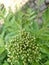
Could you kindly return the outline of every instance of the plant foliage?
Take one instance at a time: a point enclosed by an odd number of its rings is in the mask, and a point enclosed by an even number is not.
[[[36,11],[32,10],[34,9],[28,8],[27,9],[25,12],[21,10],[17,11],[14,15],[14,13],[11,13],[13,12],[9,10],[9,12],[5,18],[5,13],[0,10],[1,15],[0,13],[0,19],[3,19],[4,20],[4,24],[3,24],[1,29],[0,30],[1,31],[0,34],[0,65],[49,65],[49,8],[46,9],[42,16],[43,18],[43,24],[42,22],[41,26],[39,26],[38,21],[33,19],[33,18],[36,14]]]

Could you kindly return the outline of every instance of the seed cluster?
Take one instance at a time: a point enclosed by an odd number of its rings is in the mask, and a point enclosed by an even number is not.
[[[10,64],[11,62],[11,65],[13,65],[15,62],[16,64],[18,60],[21,59],[24,65],[27,65],[28,61],[30,63],[35,60],[35,61],[39,61],[41,57],[40,48],[39,44],[36,44],[36,40],[35,42],[36,39],[27,32],[23,31],[18,35],[17,34],[16,38],[14,38],[9,44],[8,42],[6,48],[8,52],[8,59],[7,60]]]

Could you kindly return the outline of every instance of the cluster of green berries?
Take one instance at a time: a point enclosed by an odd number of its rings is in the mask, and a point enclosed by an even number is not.
[[[16,64],[18,60],[21,59],[24,65],[27,65],[28,61],[30,63],[35,60],[35,61],[39,61],[41,58],[40,48],[39,44],[36,43],[36,39],[27,32],[23,31],[21,32],[14,38],[13,39],[9,44],[8,42],[6,48],[8,52],[8,57],[7,61],[10,63],[12,64],[10,65],[14,65],[15,62]]]

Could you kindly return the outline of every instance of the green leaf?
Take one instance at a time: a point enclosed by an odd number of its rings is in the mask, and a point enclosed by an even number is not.
[[[1,37],[0,40],[0,47],[4,46],[4,41]]]
[[[31,32],[34,32],[34,35],[37,35],[39,30],[39,26],[37,21],[33,21],[33,25],[32,28],[33,26],[33,31]]]
[[[5,48],[4,47],[0,47],[0,54],[2,54],[4,52]]]
[[[7,55],[7,51],[5,49],[4,52],[3,51],[1,55],[0,53],[0,63],[5,59]]]
[[[5,62],[4,63],[3,65],[9,65],[7,61]]]
[[[46,63],[45,61],[45,65],[49,65],[49,59]]]
[[[41,46],[41,50],[40,48],[41,52],[42,52],[49,55],[49,47],[48,47],[45,45]]]
[[[40,65],[39,62],[34,61],[30,64],[33,65]]]
[[[44,11],[42,18],[43,16],[43,22],[45,27],[48,23],[49,21],[49,8],[47,8],[45,12]]]

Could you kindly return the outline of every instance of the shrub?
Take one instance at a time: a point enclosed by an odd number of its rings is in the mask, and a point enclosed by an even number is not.
[[[26,12],[21,11],[23,10],[17,11],[14,15],[10,10],[6,17],[4,15],[1,10],[1,16],[0,14],[1,19],[4,19],[4,23],[2,27],[2,32],[0,33],[1,39],[2,39],[4,44],[4,49],[8,52],[6,53],[7,55],[6,56],[8,57],[4,57],[7,59],[4,59],[4,64],[5,64],[8,65],[6,64],[13,65],[43,65],[43,64],[47,65],[48,64],[49,65],[48,61],[49,63],[49,16],[48,14],[49,12],[48,13],[49,9],[48,7],[47,10],[44,12],[42,18],[43,16],[43,22],[40,27],[36,19],[35,21],[33,18],[35,14],[36,16],[36,12],[33,10],[29,8],[28,8]]]

